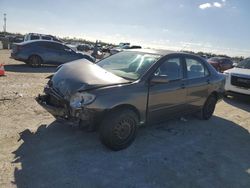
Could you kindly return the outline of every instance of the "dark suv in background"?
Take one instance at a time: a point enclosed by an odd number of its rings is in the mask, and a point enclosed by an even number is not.
[[[218,72],[224,72],[226,70],[233,68],[233,61],[228,58],[222,57],[213,57],[209,59],[208,58],[208,63],[212,65]]]
[[[34,67],[38,67],[42,65],[43,64],[49,64],[60,65],[60,64],[84,58],[90,60],[88,61],[94,62],[95,60],[94,58],[86,54],[80,53],[82,52],[77,52],[65,45],[59,42],[42,40],[31,40],[33,41],[22,42],[24,43],[13,44],[11,56],[13,58],[16,60],[22,61]]]

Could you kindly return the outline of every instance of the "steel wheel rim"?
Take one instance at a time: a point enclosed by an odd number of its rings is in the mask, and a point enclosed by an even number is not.
[[[113,127],[112,131],[114,139],[117,144],[121,144],[125,142],[131,137],[133,131],[133,127],[132,129],[134,123],[133,120],[132,120],[128,118],[124,119],[123,119],[118,122],[116,126]]]

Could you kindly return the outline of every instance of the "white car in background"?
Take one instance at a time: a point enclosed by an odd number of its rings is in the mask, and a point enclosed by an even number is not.
[[[34,33],[29,33],[24,36],[24,41],[37,40],[50,40],[58,42],[63,42],[56,37],[51,35],[44,34]]]
[[[225,87],[226,95],[229,94],[241,94],[250,95],[250,58],[247,58],[239,63],[235,68],[225,71],[224,74],[226,77],[226,82]]]

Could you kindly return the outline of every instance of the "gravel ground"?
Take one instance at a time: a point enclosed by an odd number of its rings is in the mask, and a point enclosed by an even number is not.
[[[241,187],[250,188],[250,98],[245,97],[225,99],[218,104],[213,118],[208,121],[202,121],[192,117],[186,117],[186,119],[169,121],[163,124],[149,126],[140,129],[137,137],[133,145],[124,151],[114,152],[107,149],[99,142],[97,133],[88,133],[81,131],[77,127],[73,127],[65,122],[58,122],[35,102],[34,97],[41,93],[46,82],[45,77],[56,71],[54,67],[33,68],[27,67],[24,63],[9,59],[10,52],[6,50],[0,50],[0,63],[5,63],[7,77],[0,77],[0,187],[23,187],[27,188],[44,187],[83,187],[92,188],[107,187],[116,188],[129,187],[133,188],[168,187],[200,187],[209,188],[230,187],[234,188]]]

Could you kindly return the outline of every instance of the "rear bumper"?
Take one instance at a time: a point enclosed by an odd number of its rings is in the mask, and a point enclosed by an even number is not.
[[[10,58],[13,59],[17,60],[18,61],[24,61],[25,63],[26,59],[20,57],[15,53],[11,53],[11,54]]]

